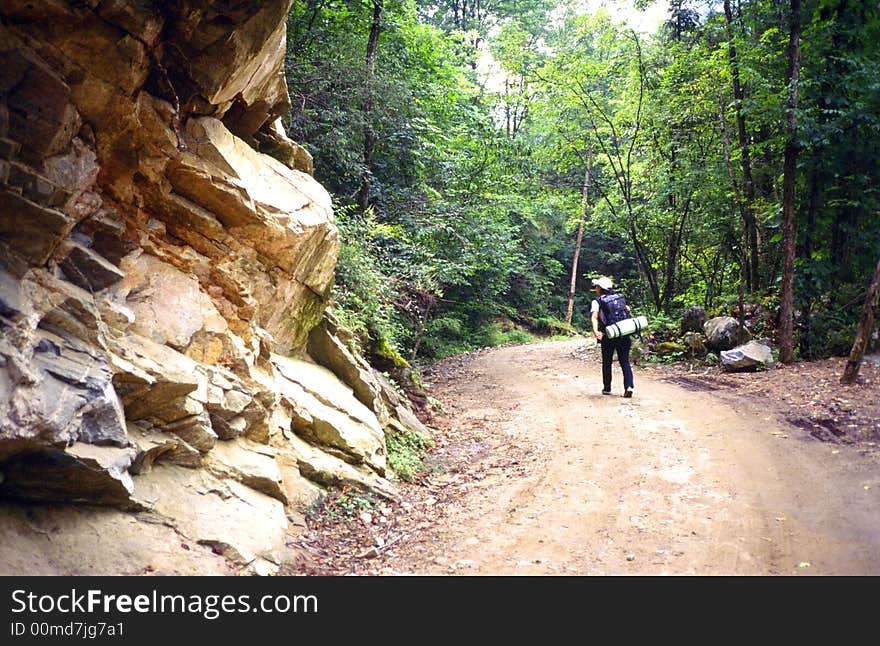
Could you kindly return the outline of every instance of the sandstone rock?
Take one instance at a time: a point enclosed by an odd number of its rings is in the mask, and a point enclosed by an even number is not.
[[[152,432],[145,429],[129,427],[128,433],[135,455],[128,470],[130,474],[137,475],[149,472],[160,458],[174,450],[179,443],[161,433]]]
[[[215,7],[201,13],[194,12],[181,17],[190,23],[183,28],[190,30],[190,44],[199,51],[187,61],[187,72],[208,102],[219,107],[221,113],[230,109],[236,103],[235,121],[240,134],[249,134],[255,131],[267,120],[276,118],[290,109],[283,69],[286,37],[286,16],[292,0],[278,2],[256,3],[235,6]],[[228,26],[231,19],[237,28],[232,33]],[[224,15],[224,11],[230,11],[232,15]]]
[[[70,337],[101,346],[103,323],[93,297],[90,293],[41,269],[30,271],[24,283],[34,296],[31,299],[33,311],[39,317],[37,325],[41,328],[52,331],[64,337]]]
[[[115,297],[124,301],[135,315],[135,321],[131,326],[132,331],[157,343],[167,345],[178,350],[185,350],[196,332],[203,330],[222,334],[228,330],[228,326],[207,295],[201,291],[198,280],[148,254],[133,254],[123,259],[122,266],[125,276],[115,293]]]
[[[225,546],[243,556],[243,562],[265,553],[284,553],[287,522],[282,503],[233,480],[221,480],[203,470],[194,470],[162,465],[134,479],[134,494],[137,499],[151,502],[153,510],[160,518],[174,526],[181,535],[201,544]]]
[[[390,500],[399,500],[399,493],[391,482],[365,469],[357,467],[322,451],[302,440],[294,437],[290,442],[295,454],[301,475],[324,486],[349,486],[375,493]]]
[[[76,285],[92,293],[100,291],[124,278],[124,273],[99,255],[87,248],[74,242],[66,242],[65,257],[59,264],[67,279]]]
[[[124,305],[118,303],[111,298],[102,297],[97,302],[100,319],[109,327],[121,332],[126,332],[135,319],[134,314],[132,310]]]
[[[383,427],[389,419],[389,413],[382,400],[382,386],[373,370],[364,360],[353,353],[338,336],[339,330],[337,321],[329,314],[325,313],[322,323],[312,330],[309,336],[307,348],[310,356],[320,364],[333,372],[341,380],[352,389],[357,399],[374,413]]]
[[[384,376],[374,372],[381,386],[382,399],[390,413],[390,421],[395,421],[409,432],[415,433],[426,439],[431,437],[430,431],[415,415],[408,399],[396,390]]]
[[[17,194],[6,191],[0,191],[0,242],[5,242],[11,250],[29,266],[36,267],[44,265],[63,238],[67,236],[76,223],[74,219],[54,208],[41,206]]]
[[[289,518],[315,501],[325,486],[346,484],[396,496],[387,479],[383,426],[417,426],[411,412],[338,338],[325,340],[335,358],[324,362],[356,388],[357,396],[327,369],[279,355],[303,356],[311,329],[320,321],[330,294],[339,245],[330,196],[312,177],[309,153],[287,138],[278,119],[289,107],[283,72],[285,21],[291,2],[185,3],[38,0],[4,4],[0,35],[0,415],[0,470],[8,496],[122,506],[133,516],[68,513],[47,551],[65,572],[114,573],[234,571],[227,559],[252,573],[273,574],[283,557]],[[138,564],[127,564],[111,537],[93,533],[122,531]],[[197,553],[209,563],[203,568],[174,558],[174,551]],[[0,563],[11,563],[2,541],[22,538],[0,525]],[[90,540],[78,544],[65,534],[86,528]],[[93,557],[94,550],[106,551],[112,567]],[[77,560],[55,546],[83,553]]]
[[[277,159],[289,168],[302,171],[310,175],[314,175],[314,167],[312,155],[303,147],[288,138],[280,118],[276,119],[271,125],[265,126],[254,135],[259,145],[260,151]]]
[[[302,474],[294,451],[289,448],[276,448],[275,457],[281,478],[281,485],[286,499],[291,507],[299,512],[303,512],[316,504],[325,493],[325,490],[317,485]]]
[[[203,411],[197,414],[176,420],[158,427],[163,432],[172,434],[177,436],[189,445],[204,454],[212,450],[217,443],[218,437],[211,424],[210,417],[207,412]]]
[[[384,473],[386,461],[384,435],[374,414],[356,399],[351,391],[331,373],[322,367],[303,361],[273,355],[272,361],[282,378],[277,380],[280,392],[287,398],[293,409],[295,430],[317,442],[338,450],[355,463],[364,462],[380,473]]]
[[[21,300],[21,283],[0,267],[0,316],[11,319],[21,313],[22,309]]]
[[[72,439],[91,444],[114,444],[120,446],[127,445],[127,440],[122,407],[111,383],[112,375],[107,358],[84,346],[78,345],[42,331],[39,336],[40,340],[34,350],[33,365],[48,377],[42,381],[44,397],[47,405],[51,407],[54,420],[69,418],[68,426]]]
[[[67,198],[62,205],[62,210],[79,222],[86,217],[93,214],[102,203],[100,196],[94,193],[84,196],[95,184],[100,170],[95,152],[76,136],[68,149],[43,160],[42,167],[47,179],[55,186],[63,190]]]
[[[149,512],[122,513],[115,509],[81,505],[15,505],[8,502],[0,503],[0,576],[79,576],[83,575],[124,576],[160,575],[215,576],[235,574],[234,566],[224,558],[182,536],[162,518]]]
[[[148,46],[153,45],[157,39],[164,24],[164,20],[161,13],[157,7],[148,2],[140,2],[134,3],[122,0],[101,0],[96,9],[98,14],[104,19],[126,31]]]
[[[726,372],[746,371],[773,365],[774,361],[771,348],[754,340],[730,350],[720,352],[720,356],[722,367]]]
[[[248,572],[255,576],[272,576],[278,573],[280,569],[279,565],[257,556],[249,565]]]
[[[253,320],[271,334],[278,350],[286,353],[304,346],[308,332],[317,322],[324,307],[324,299],[331,283],[339,244],[337,231],[332,222],[331,200],[325,190],[307,174],[289,169],[272,158],[258,152],[230,133],[219,120],[208,118],[192,118],[186,124],[185,139],[187,148],[168,168],[171,193],[151,196],[175,220],[169,224],[172,232],[216,262],[209,278],[218,283],[235,316],[245,321]],[[236,324],[227,316],[230,325]]]
[[[206,468],[220,478],[231,478],[286,504],[288,500],[282,486],[281,474],[272,448],[243,439],[219,442],[207,458]]]
[[[165,463],[193,469],[200,468],[203,463],[202,454],[179,437],[154,430],[147,425],[146,429],[129,426],[128,434],[136,453],[129,471],[133,476],[148,473],[156,463]]]
[[[128,334],[122,337],[111,339],[109,345],[111,350],[110,361],[114,372],[113,383],[124,405],[126,418],[131,421],[145,418],[156,410],[160,410],[191,393],[201,392],[198,398],[205,399],[207,392],[207,378],[196,362],[169,348],[134,334]]]
[[[0,69],[4,69],[4,80],[2,84],[9,110],[9,137],[21,144],[20,158],[30,162],[37,162],[65,150],[83,123],[71,100],[71,89],[61,76],[28,47],[24,45],[5,28],[0,27]]]
[[[135,242],[127,237],[128,233],[125,221],[121,219],[115,211],[107,208],[102,202],[101,207],[89,217],[80,221],[74,230],[73,235],[82,240],[94,251],[119,268],[122,259],[139,248]]]
[[[0,459],[44,447],[63,447],[78,441],[95,444],[125,446],[127,441],[122,410],[111,382],[112,375],[107,357],[85,345],[41,329],[21,338],[27,341],[27,346],[15,348],[0,340]]]
[[[118,506],[131,509],[142,508],[132,499],[133,485],[127,469],[132,459],[132,452],[127,449],[94,446],[78,443],[64,450],[47,448],[21,453],[1,464],[0,469],[4,476],[0,486],[0,497],[32,501],[86,503]]]
[[[58,208],[63,207],[71,196],[70,192],[54,183],[45,176],[32,168],[20,162],[12,161],[7,164],[4,182],[12,191],[35,203],[52,208]]]

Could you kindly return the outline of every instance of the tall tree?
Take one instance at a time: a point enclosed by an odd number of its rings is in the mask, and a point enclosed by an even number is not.
[[[357,201],[361,210],[365,211],[369,206],[375,135],[372,121],[373,117],[373,87],[376,63],[376,54],[383,10],[383,0],[373,0],[372,20],[366,50],[366,72],[363,107],[364,121],[364,135],[363,158],[364,166]]]
[[[780,328],[779,332],[780,352],[780,360],[788,365],[794,361],[793,342],[793,310],[794,266],[796,242],[795,207],[795,188],[798,150],[797,137],[797,115],[799,90],[801,15],[800,0],[790,0],[790,27],[788,51],[788,71],[786,77],[788,92],[786,122],[786,132],[787,136],[784,153],[783,192],[782,216],[783,220],[783,243],[784,255],[780,301]]]
[[[576,237],[576,242],[573,255],[568,302],[566,313],[565,322],[570,325],[572,321],[578,273],[579,273],[579,258],[583,237],[584,225],[589,212],[589,194],[590,176],[592,160],[592,148],[590,147],[587,152],[587,160],[584,173],[581,208],[579,214]]]
[[[734,19],[730,0],[724,0],[723,4],[728,40],[728,55],[735,103],[736,119],[742,172],[743,194],[740,206],[744,229],[744,238],[748,252],[748,264],[747,269],[748,287],[750,291],[758,288],[758,267],[759,261],[756,217],[754,213],[755,191],[751,159],[751,149],[746,124],[744,108],[745,94],[741,81],[740,62],[737,52]]]

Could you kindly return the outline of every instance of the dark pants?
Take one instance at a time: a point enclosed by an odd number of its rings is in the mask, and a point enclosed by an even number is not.
[[[610,391],[612,382],[612,366],[615,350],[617,353],[618,358],[623,374],[624,388],[634,388],[633,374],[629,359],[629,355],[632,343],[632,336],[624,336],[611,339],[607,337],[603,337],[601,341],[603,385],[605,391]]]

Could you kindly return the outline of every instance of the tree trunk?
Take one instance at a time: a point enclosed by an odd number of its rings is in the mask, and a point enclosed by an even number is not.
[[[841,379],[841,384],[851,384],[856,381],[860,367],[861,361],[867,346],[867,342],[870,335],[874,320],[874,310],[877,306],[880,295],[880,260],[878,260],[869,289],[867,293],[856,335],[844,373]]]
[[[413,347],[411,354],[410,360],[415,362],[427,326],[432,308],[435,304],[435,298],[429,293],[424,293],[425,305],[420,315]]]
[[[364,166],[357,199],[360,210],[365,212],[368,207],[371,185],[373,151],[375,143],[375,135],[372,122],[373,96],[373,83],[375,71],[375,61],[383,7],[383,0],[373,0],[373,18],[368,39],[366,55],[366,75],[363,107],[364,129],[364,147],[363,154]]]
[[[723,90],[719,85],[719,110],[720,130],[723,154],[733,190],[736,203],[744,224],[741,237],[739,262],[740,268],[740,276],[737,286],[739,312],[738,319],[740,326],[744,327],[745,321],[744,288],[749,280],[748,269],[749,265],[747,252],[748,248],[745,224],[746,220],[746,207],[735,174],[730,157],[726,123],[724,112]],[[733,221],[731,232],[735,233],[737,229]],[[731,242],[731,248],[735,245]]]
[[[744,94],[740,79],[738,55],[734,44],[733,18],[729,0],[724,0],[724,9],[729,43],[728,56],[730,65],[736,110],[737,131],[741,154],[742,174],[744,193],[742,213],[744,232],[748,247],[746,275],[748,280],[748,287],[751,292],[758,288],[758,268],[759,264],[757,232],[757,225],[753,210],[755,195],[754,183],[751,170],[750,149],[743,110]]]
[[[580,250],[582,242],[584,225],[588,212],[589,205],[588,194],[590,179],[592,152],[591,147],[588,152],[582,192],[582,207],[578,223],[576,241],[573,257],[569,295],[565,320],[566,324],[571,325],[576,288]]]
[[[795,192],[796,166],[798,151],[796,136],[797,132],[797,118],[800,53],[800,4],[801,0],[790,0],[790,12],[789,64],[787,76],[787,82],[789,90],[786,121],[787,139],[784,152],[782,217],[783,221],[783,255],[782,282],[780,300],[780,362],[790,364],[794,362],[793,339],[793,302],[794,266],[796,243],[795,210]]]

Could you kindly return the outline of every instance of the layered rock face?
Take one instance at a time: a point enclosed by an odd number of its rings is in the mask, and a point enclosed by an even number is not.
[[[75,528],[85,523],[118,538],[127,529],[152,541],[130,541],[127,550],[174,572],[203,572],[247,565],[265,572],[282,560],[300,510],[316,500],[323,487],[348,483],[393,498],[395,494],[386,459],[385,430],[402,427],[425,433],[405,401],[345,345],[327,306],[339,244],[329,194],[312,178],[309,154],[285,137],[279,118],[290,109],[283,71],[286,18],[292,0],[141,2],[117,0],[0,0],[0,500],[101,504],[114,510],[32,508],[39,519],[55,528],[58,546],[75,539]],[[0,545],[22,544],[21,508],[5,502]],[[211,554],[216,559],[179,561],[157,547],[183,540],[192,554]],[[0,574],[27,571],[27,549],[14,556],[0,549]],[[103,564],[81,565],[85,572],[117,572],[122,566],[108,555]],[[67,573],[60,557],[53,573]]]

